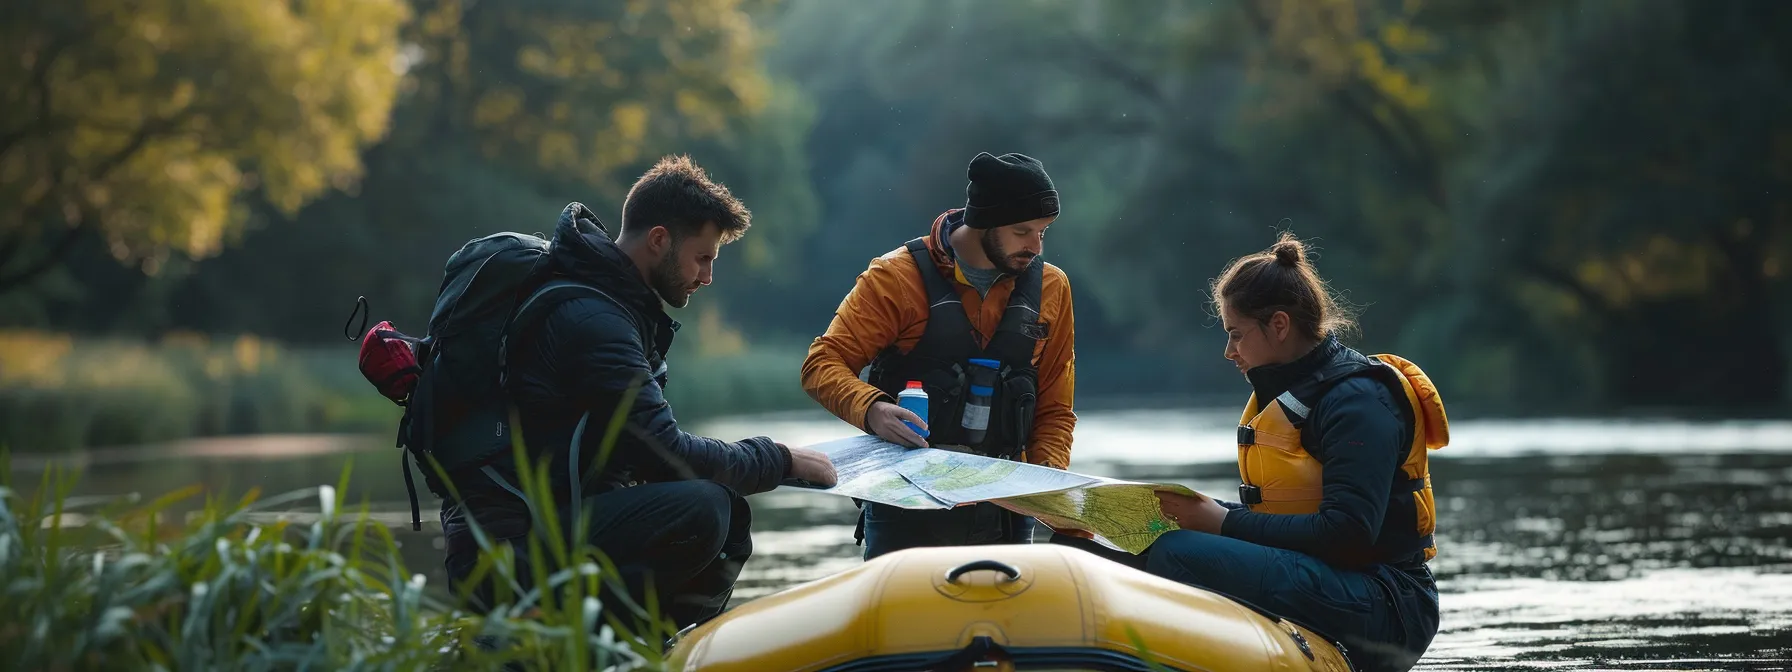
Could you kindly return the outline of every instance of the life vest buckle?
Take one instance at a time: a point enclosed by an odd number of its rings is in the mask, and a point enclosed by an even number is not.
[[[1261,488],[1257,486],[1248,484],[1241,484],[1239,487],[1239,492],[1241,503],[1249,506],[1263,503]]]
[[[1237,443],[1240,445],[1255,445],[1255,432],[1254,428],[1248,425],[1239,425],[1237,428]]]

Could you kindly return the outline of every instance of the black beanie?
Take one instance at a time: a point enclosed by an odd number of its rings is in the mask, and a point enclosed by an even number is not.
[[[974,157],[968,167],[967,199],[964,217],[965,225],[978,229],[988,229],[1058,215],[1060,210],[1058,193],[1039,160],[1020,154],[1010,153],[997,157],[985,152]]]

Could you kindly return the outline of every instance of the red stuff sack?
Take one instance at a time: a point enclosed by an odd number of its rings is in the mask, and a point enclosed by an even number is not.
[[[381,321],[366,333],[361,342],[359,357],[359,369],[366,379],[375,386],[381,394],[402,407],[406,404],[419,379],[421,371],[413,345],[417,340],[395,330],[389,321]]]

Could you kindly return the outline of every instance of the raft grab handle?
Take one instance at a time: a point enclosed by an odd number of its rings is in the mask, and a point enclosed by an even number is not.
[[[994,560],[985,559],[966,563],[948,570],[944,579],[949,583],[956,583],[957,579],[964,574],[972,571],[985,570],[999,571],[1007,575],[1007,581],[1012,582],[1018,580],[1021,574],[1020,570],[1012,565]]]

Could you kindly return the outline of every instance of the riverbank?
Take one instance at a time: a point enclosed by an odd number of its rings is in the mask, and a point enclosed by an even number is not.
[[[56,454],[89,449],[116,450],[194,438],[307,434],[392,434],[403,410],[377,394],[356,369],[357,344],[292,347],[251,335],[219,337],[177,333],[154,341],[73,337],[58,333],[0,330],[0,444],[19,454]],[[729,429],[742,425],[730,419],[747,417],[757,424],[786,414],[806,421],[824,415],[801,389],[799,377],[806,343],[784,342],[726,349],[727,354],[707,354],[693,338],[681,338],[672,357],[672,381],[665,391],[682,424],[693,427],[714,421]],[[1208,424],[1208,414],[1229,415],[1220,429],[1228,432],[1248,391],[1233,372],[1218,383],[1140,353],[1091,352],[1079,355],[1076,404],[1079,415],[1153,414],[1153,422]],[[1740,414],[1733,410],[1673,408],[1584,409],[1465,402],[1447,394],[1451,420],[1493,419],[1549,422],[1559,414],[1648,422],[1711,421],[1776,418],[1785,414]]]
[[[340,346],[291,348],[251,335],[217,338],[181,333],[154,341],[78,338],[48,332],[0,331],[0,445],[22,453],[60,453],[79,449],[135,446],[193,438],[255,435],[361,433],[390,434],[403,410],[376,393],[356,369],[357,344],[345,342]],[[812,407],[797,381],[803,352],[792,346],[721,356],[688,356],[673,362],[680,374],[665,392],[684,420]]]

